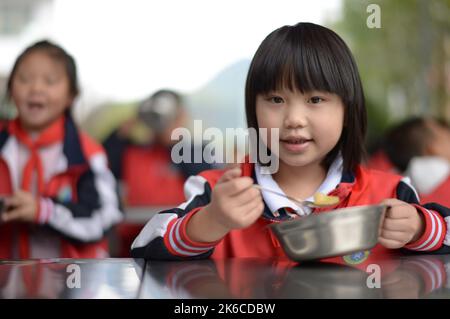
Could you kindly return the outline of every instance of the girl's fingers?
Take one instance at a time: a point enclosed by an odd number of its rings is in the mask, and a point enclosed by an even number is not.
[[[399,206],[395,207],[392,207],[387,210],[386,214],[386,218],[393,219],[407,219],[411,217],[411,210],[406,206]]]
[[[389,206],[387,210],[386,211],[386,217],[389,218],[395,219],[410,218],[413,213],[417,211],[415,207],[405,202],[401,201],[397,199],[391,199],[385,199],[380,203]]]
[[[395,198],[387,198],[389,199],[385,199],[380,202],[380,204],[389,205],[387,206],[392,206],[402,204],[406,204],[406,203]]]
[[[395,240],[389,239],[383,237],[379,237],[378,240],[381,245],[387,248],[394,249],[400,248],[404,246],[405,245],[401,242]]]
[[[387,239],[393,240],[405,243],[409,241],[410,237],[407,232],[392,231],[386,230],[382,230],[380,237]]]
[[[226,182],[233,179],[241,176],[242,172],[240,167],[236,167],[226,171],[220,178],[217,183],[218,184]]]
[[[220,187],[222,192],[228,196],[232,196],[237,195],[241,193],[252,186],[253,184],[253,179],[249,177],[241,177],[225,182],[218,186]]]
[[[9,222],[15,220],[17,220],[21,218],[23,214],[23,209],[16,209],[18,208],[11,210],[3,213],[1,216],[2,221],[5,222]]]
[[[232,206],[235,207],[239,207],[245,205],[250,202],[257,198],[262,199],[260,192],[260,191],[250,186],[243,191],[236,194],[229,199],[233,202]]]
[[[34,198],[31,194],[31,193],[21,190],[17,190],[12,196],[5,198],[5,202],[8,207],[17,207],[21,206],[27,202]]]
[[[233,224],[236,225],[235,228],[240,228],[247,227],[253,223],[257,218],[262,213],[264,205],[263,205],[261,200],[255,199],[245,205],[235,209],[231,210],[228,217]]]
[[[239,213],[246,216],[252,211],[256,208],[263,204],[262,199],[261,199],[257,197],[243,205],[239,208]]]
[[[21,206],[22,202],[22,200],[18,197],[14,195],[15,196],[5,198],[5,205],[7,209],[8,210],[10,210],[12,208],[18,207]]]
[[[21,198],[29,194],[30,194],[30,193],[24,190],[20,189],[16,191],[14,195],[20,198]]]
[[[248,223],[249,224],[254,222],[258,218],[261,216],[264,210],[264,204],[260,202],[254,208],[249,211],[245,217],[246,223]]]
[[[405,229],[407,225],[405,225],[405,220],[399,219],[386,218],[383,223],[382,228],[382,229],[392,231],[405,231]]]
[[[264,204],[261,202],[256,202],[251,204],[253,205],[246,208],[242,213],[242,221],[247,227],[254,223],[262,214],[264,209]]]

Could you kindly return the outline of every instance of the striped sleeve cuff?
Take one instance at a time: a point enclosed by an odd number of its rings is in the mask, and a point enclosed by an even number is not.
[[[166,232],[164,238],[165,245],[168,249],[170,253],[176,256],[185,257],[190,257],[199,255],[205,253],[214,248],[216,244],[220,242],[220,240],[215,242],[206,243],[196,242],[192,240],[187,236],[186,231],[186,226],[192,216],[197,212],[204,207],[199,207],[186,214],[184,217],[172,220],[169,224]]]
[[[442,216],[436,212],[431,210],[426,209],[418,205],[412,205],[421,213],[424,218],[425,222],[425,230],[423,235],[416,241],[412,243],[405,246],[405,248],[412,250],[419,251],[433,251],[439,249],[442,245],[446,236],[447,231],[447,227],[445,222]]]
[[[38,210],[36,216],[36,223],[41,224],[46,224],[49,220],[51,216],[54,209],[54,205],[52,200],[48,198],[42,197],[40,197],[39,200],[38,206]]]

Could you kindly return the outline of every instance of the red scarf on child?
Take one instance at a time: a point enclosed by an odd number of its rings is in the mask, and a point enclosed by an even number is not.
[[[38,137],[34,141],[22,127],[19,120],[11,121],[9,125],[9,133],[17,138],[19,142],[29,149],[30,155],[28,160],[24,168],[21,183],[21,188],[26,191],[31,191],[31,184],[34,171],[37,173],[37,190],[38,194],[42,194],[45,190],[44,177],[42,162],[38,153],[39,149],[56,143],[62,141],[64,134],[64,117],[60,117],[49,126],[39,133]]]
[[[28,160],[24,167],[20,186],[22,190],[30,192],[32,191],[32,182],[34,173],[36,172],[37,180],[37,196],[42,196],[45,192],[45,188],[44,175],[42,161],[39,155],[39,149],[62,141],[64,137],[64,127],[65,119],[63,115],[55,121],[42,131],[41,131],[36,139],[32,139],[28,132],[24,130],[19,120],[11,121],[8,128],[10,135],[16,137],[18,141],[28,149],[30,153]],[[30,257],[29,236],[28,230],[25,224],[20,226],[19,237],[19,257],[25,259]]]

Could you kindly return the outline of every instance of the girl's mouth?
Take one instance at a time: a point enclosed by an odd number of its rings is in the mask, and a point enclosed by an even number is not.
[[[310,144],[310,143],[314,140],[301,137],[288,137],[288,138],[280,140],[282,146],[283,144],[284,148],[291,152],[303,152]]]
[[[40,110],[44,108],[44,103],[38,102],[29,102],[28,101],[27,106],[30,110]]]

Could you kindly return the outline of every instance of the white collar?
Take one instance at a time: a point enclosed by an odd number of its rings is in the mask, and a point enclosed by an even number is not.
[[[295,211],[301,216],[310,214],[312,210],[305,207],[301,210],[297,204],[284,197],[262,190],[262,196],[266,204],[272,213],[273,214],[281,208],[289,207]],[[340,154],[333,162],[328,171],[325,179],[316,191],[327,194],[334,190],[340,182],[342,178],[343,166],[343,160]],[[271,174],[264,174],[260,173],[265,169],[258,164],[260,163],[255,163],[255,174],[257,183],[262,187],[270,189],[280,193],[285,194],[274,179],[273,179]],[[305,200],[313,200],[312,196]]]
[[[433,192],[439,185],[447,179],[450,174],[450,164],[447,160],[440,157],[426,156],[412,158],[405,173],[405,175],[409,176],[413,184],[417,189],[420,194],[429,194]]]

